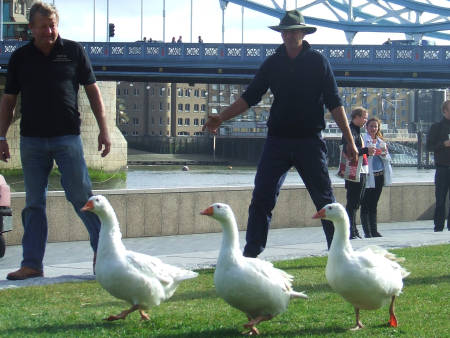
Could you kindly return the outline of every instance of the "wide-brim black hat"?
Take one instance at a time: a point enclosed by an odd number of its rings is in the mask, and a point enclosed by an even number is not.
[[[287,11],[283,18],[280,20],[280,24],[277,26],[270,26],[268,27],[274,30],[280,32],[284,30],[292,30],[297,29],[301,30],[305,32],[305,34],[309,34],[314,33],[317,29],[316,27],[304,24],[306,23],[301,13],[297,10],[291,10]]]

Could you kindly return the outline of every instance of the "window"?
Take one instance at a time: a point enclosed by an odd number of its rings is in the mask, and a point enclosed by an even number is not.
[[[189,126],[190,124],[190,120],[191,119],[187,118],[185,120],[185,125]]]
[[[163,120],[161,116],[159,119],[159,125],[162,125],[163,124]]]
[[[151,96],[155,96],[154,95],[155,92],[153,87],[152,86],[150,92]]]
[[[133,109],[136,110],[138,110],[138,106],[135,102],[133,105]]]
[[[218,85],[216,84],[212,84],[212,86],[211,86],[213,90],[217,90],[218,89]]]
[[[199,119],[195,118],[193,121],[194,126],[198,126],[199,124]]]
[[[133,131],[132,134],[134,136],[138,136],[139,134],[139,132],[137,131]]]
[[[159,134],[161,137],[162,135],[162,131],[160,129]]]
[[[125,136],[129,135],[128,134],[128,132],[126,131],[122,131],[122,134]]]
[[[139,90],[138,88],[134,88],[134,92],[133,90],[135,96],[138,96],[140,91]]]
[[[192,91],[190,89],[186,89],[185,91],[185,95],[186,97],[190,97],[190,93]]]
[[[195,97],[199,97],[200,91],[199,89],[195,89],[194,91],[194,95]]]
[[[123,90],[123,95],[128,95],[128,90],[129,89],[125,88]]]
[[[178,97],[183,97],[183,89],[181,88],[179,88],[177,92],[178,93]]]
[[[161,87],[159,91],[159,95],[162,96],[164,95],[165,88],[163,87]]]
[[[194,136],[203,136],[204,134],[204,132],[194,132]]]
[[[170,118],[167,118],[167,125],[170,125]]]
[[[117,93],[115,94],[120,95],[120,88],[117,88]]]
[[[189,136],[190,134],[190,133],[185,131],[181,131],[180,133],[179,131],[177,135],[180,136]]]
[[[163,109],[163,102],[160,102],[159,105],[159,110],[162,111]]]
[[[201,92],[201,96],[204,97],[208,96],[207,95],[207,91],[206,90],[202,90]]]
[[[170,86],[167,90],[167,96],[169,96],[170,98],[171,94],[171,89]]]
[[[178,123],[177,121],[178,126],[182,126],[183,124],[183,119],[182,118],[178,118]]]
[[[139,125],[139,119],[135,117],[133,119],[133,124],[135,125]]]
[[[206,121],[206,119],[202,118],[201,120],[201,124],[204,125]]]
[[[154,111],[155,111],[155,105],[153,102],[151,105],[151,110]]]
[[[190,111],[190,104],[185,104],[185,111],[188,112]]]
[[[183,104],[178,104],[178,111],[183,111]]]
[[[194,104],[194,112],[198,112],[199,110],[199,104]]]
[[[207,105],[203,104],[201,106],[201,111],[204,112],[206,111],[206,106]]]

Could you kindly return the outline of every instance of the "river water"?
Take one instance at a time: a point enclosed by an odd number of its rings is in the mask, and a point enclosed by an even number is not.
[[[169,166],[130,166],[127,170],[126,180],[122,179],[114,178],[101,182],[93,181],[93,190],[124,189],[147,189],[170,188],[203,187],[234,186],[249,186],[253,185],[256,170],[255,167],[237,167],[229,168],[226,166],[190,166],[188,171],[183,171],[182,166],[174,165]],[[413,167],[393,167],[393,183],[424,182],[433,182],[435,169],[417,169]],[[4,177],[14,193],[24,191],[23,179],[15,177]],[[288,172],[284,185],[298,185],[304,184],[295,169]],[[52,191],[62,190],[58,177],[50,177],[49,184],[49,190]],[[344,180],[336,176],[337,168],[329,168],[330,176],[333,183],[343,183]]]
[[[175,170],[152,170],[151,168],[137,167],[128,169],[126,184],[126,188],[133,189],[166,188],[195,187],[234,186],[244,186],[253,185],[255,173],[255,168],[232,168],[232,169],[216,167],[212,168],[198,167],[191,167],[189,171]],[[423,169],[396,167],[393,170],[393,182],[433,182],[435,169]],[[304,184],[295,170],[290,170],[285,181],[284,185]],[[333,183],[343,183],[344,180],[336,176],[337,168],[329,168],[330,176]]]

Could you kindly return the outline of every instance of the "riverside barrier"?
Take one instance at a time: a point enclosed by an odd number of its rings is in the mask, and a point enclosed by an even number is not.
[[[221,231],[220,226],[209,219],[201,216],[199,212],[213,203],[220,202],[229,204],[235,213],[240,230],[245,230],[248,216],[248,209],[253,188],[251,185],[241,187],[185,188],[177,189],[115,190],[94,191],[95,194],[105,195],[110,201],[116,212],[124,238],[217,232]],[[434,210],[434,185],[431,181],[424,183],[394,183],[391,187],[384,187],[378,206],[378,221],[383,223],[432,219]],[[311,219],[316,210],[304,185],[287,185],[282,188],[276,207],[273,212],[272,228],[290,228],[316,226],[321,226],[320,221]],[[53,242],[88,240],[88,233],[62,191],[48,192],[47,213],[49,226],[48,241]],[[13,230],[5,234],[7,245],[20,245],[24,229],[21,224],[21,212],[25,204],[25,192],[11,193],[11,205],[13,212]],[[345,205],[346,199],[344,183],[332,185],[337,201]]]

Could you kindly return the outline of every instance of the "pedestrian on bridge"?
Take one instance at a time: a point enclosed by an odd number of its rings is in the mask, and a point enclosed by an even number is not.
[[[448,193],[450,193],[450,100],[446,100],[442,106],[443,117],[441,121],[432,125],[429,132],[427,143],[428,150],[434,152],[434,159],[436,168],[435,177],[435,191],[436,203],[434,215],[434,231],[439,232],[443,231],[445,223],[445,207]],[[447,228],[450,232],[450,207],[449,207],[447,219]]]
[[[331,67],[328,61],[320,52],[313,50],[308,42],[302,39],[307,35],[315,32],[317,28],[306,24],[299,10],[286,11],[279,25],[270,28],[280,32],[284,43],[277,48],[274,54],[265,60],[247,89],[238,100],[218,114],[209,116],[203,128],[215,134],[221,123],[245,112],[249,107],[257,104],[269,88],[274,96],[268,123],[268,134],[258,166],[255,181],[255,186],[250,206],[244,255],[250,257],[257,257],[265,248],[273,209],[287,173],[291,167],[295,167],[307,188],[317,210],[335,201],[327,168],[327,149],[320,132],[325,128],[324,105],[330,111],[348,142],[347,152],[350,158],[356,158],[358,153],[349,128],[346,116]],[[334,232],[333,225],[328,221],[321,221],[329,248]]]
[[[10,157],[9,147],[6,138],[7,131],[13,119],[18,94],[21,94],[20,149],[26,196],[26,205],[22,212],[22,220],[24,231],[22,242],[23,250],[23,259],[19,270],[9,273],[7,278],[11,280],[20,280],[35,277],[43,276],[43,259],[46,245],[48,229],[46,213],[46,198],[48,178],[55,161],[61,174],[61,182],[67,197],[89,232],[91,246],[94,252],[94,265],[100,228],[100,222],[97,216],[80,210],[92,194],[91,183],[84,157],[80,134],[80,114],[77,106],[79,85],[83,85],[99,127],[98,149],[103,157],[109,153],[111,144],[106,122],[103,101],[90,63],[81,45],[73,41],[62,39],[58,33],[59,16],[55,7],[38,1],[30,8],[29,25],[33,38],[29,43],[17,49],[12,55],[9,62],[5,88],[0,104],[0,159],[6,162]]]

